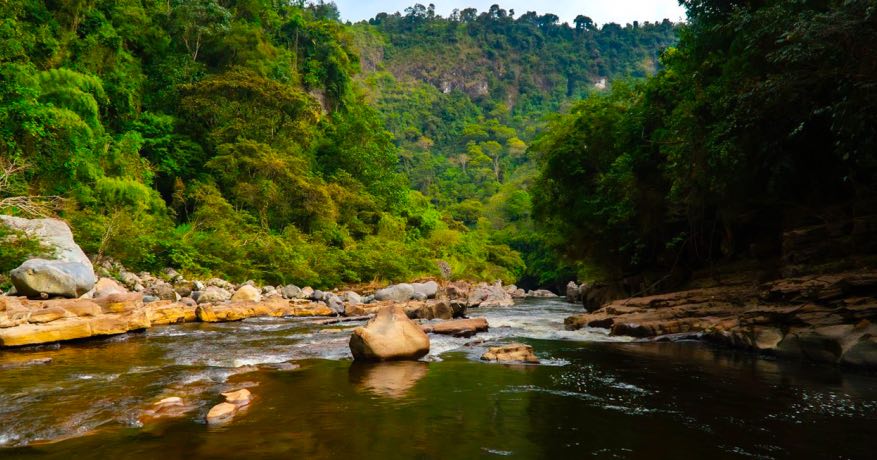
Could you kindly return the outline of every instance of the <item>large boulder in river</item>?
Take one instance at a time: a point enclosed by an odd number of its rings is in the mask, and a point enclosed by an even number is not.
[[[41,259],[29,259],[10,273],[14,285],[18,293],[31,297],[39,297],[44,294],[48,296],[59,296],[73,298],[81,296],[91,290],[96,282],[94,273],[91,267],[81,263]]]
[[[473,288],[469,293],[467,301],[467,305],[471,307],[499,307],[514,306],[514,301],[510,294],[504,290],[500,282],[490,285],[486,283],[481,283]]]
[[[375,292],[375,300],[380,301],[407,302],[415,295],[415,288],[411,284],[401,283],[402,284],[392,285]]]
[[[350,349],[355,360],[378,361],[418,359],[429,352],[430,342],[428,337],[419,326],[408,318],[403,308],[399,306],[388,306],[379,310],[376,315],[363,327],[359,327],[354,330],[349,342]]]
[[[71,230],[63,221],[55,219],[28,219],[10,216],[0,215],[0,224],[22,232],[39,240],[42,245],[53,253],[46,259],[32,259],[27,261],[11,273],[13,283],[19,293],[32,297],[38,297],[42,295],[70,297],[79,297],[92,289],[96,281],[92,263],[74,240]]]

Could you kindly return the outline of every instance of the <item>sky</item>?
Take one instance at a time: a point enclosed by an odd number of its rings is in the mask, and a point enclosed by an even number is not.
[[[562,22],[572,22],[575,17],[580,14],[591,17],[598,25],[613,22],[623,25],[636,20],[641,22],[650,21],[660,21],[667,18],[675,22],[683,20],[685,16],[685,10],[678,5],[677,0],[557,0],[553,1],[499,0],[334,0],[340,11],[342,20],[354,22],[370,19],[380,12],[393,13],[397,11],[404,13],[404,9],[416,3],[427,5],[432,2],[436,7],[437,14],[447,17],[453,9],[476,8],[479,13],[488,10],[491,5],[498,4],[505,10],[514,9],[516,17],[528,11],[535,11],[540,14],[552,13],[560,17]]]

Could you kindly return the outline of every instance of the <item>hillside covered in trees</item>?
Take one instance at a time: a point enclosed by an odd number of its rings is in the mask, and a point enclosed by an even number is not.
[[[528,150],[546,115],[591,92],[605,78],[645,76],[655,70],[659,51],[676,39],[672,23],[598,26],[584,16],[567,26],[552,15],[514,14],[497,7],[481,14],[470,8],[443,19],[429,7],[415,5],[403,14],[381,14],[367,24],[343,25],[333,4],[220,1],[99,1],[89,2],[6,2],[0,5],[0,151],[2,212],[21,215],[55,213],[68,220],[87,253],[115,258],[131,268],[155,270],[168,265],[194,274],[320,286],[439,275],[438,262],[448,263],[455,278],[514,280],[544,271],[550,280],[560,270],[545,254],[545,238],[533,229],[527,187],[537,172]],[[21,239],[1,249],[7,264],[37,250]]]
[[[877,4],[873,1],[733,1],[686,0],[689,18],[677,45],[663,52],[660,72],[641,82],[614,85],[611,92],[586,98],[553,123],[533,148],[542,161],[539,179],[533,189],[535,214],[546,230],[559,235],[558,244],[570,259],[588,263],[596,279],[625,280],[629,294],[656,287],[668,289],[695,272],[730,264],[751,264],[764,278],[874,266],[877,195],[877,48]]]

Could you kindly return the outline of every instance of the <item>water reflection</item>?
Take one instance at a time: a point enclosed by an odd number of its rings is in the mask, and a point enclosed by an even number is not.
[[[406,396],[413,387],[427,374],[429,367],[428,363],[417,361],[398,361],[396,362],[368,363],[356,362],[352,363],[349,369],[349,380],[358,390],[393,399],[398,399]]]

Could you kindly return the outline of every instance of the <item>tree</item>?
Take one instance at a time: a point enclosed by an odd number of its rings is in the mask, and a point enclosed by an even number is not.
[[[214,37],[228,28],[232,13],[214,0],[174,0],[171,13],[172,28],[174,32],[184,44],[193,61],[197,61],[198,56],[204,42]]]

